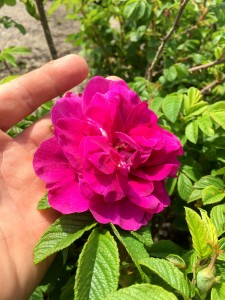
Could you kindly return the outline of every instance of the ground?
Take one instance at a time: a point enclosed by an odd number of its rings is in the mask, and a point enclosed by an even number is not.
[[[18,68],[10,68],[10,71],[14,74],[22,74],[38,67],[51,60],[51,58],[42,28],[40,22],[35,19],[28,14],[23,3],[19,2],[14,7],[6,6],[6,5],[0,8],[0,18],[4,16],[9,16],[18,23],[22,24],[28,32],[24,35],[21,34],[18,29],[14,28],[5,29],[0,23],[0,51],[9,46],[25,46],[30,48],[32,52],[31,54],[24,56],[18,56]],[[68,34],[76,33],[79,29],[79,21],[65,20],[66,12],[65,7],[59,7],[49,18],[49,25],[58,54],[59,57],[71,53],[78,53],[79,49],[70,43],[64,42]],[[10,75],[8,70],[0,65],[0,80],[6,76]],[[47,2],[47,9],[50,7],[51,3]]]

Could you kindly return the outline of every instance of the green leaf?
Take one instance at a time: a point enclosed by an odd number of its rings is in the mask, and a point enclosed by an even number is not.
[[[186,266],[185,262],[184,261],[180,256],[174,254],[170,254],[165,258],[175,266],[179,268],[185,268]]]
[[[79,257],[77,270],[75,280],[75,296],[74,300],[101,300],[111,293],[117,290],[118,283],[119,277],[119,256],[118,252],[117,245],[113,238],[108,231],[104,230],[94,229],[84,247]]]
[[[105,298],[104,300],[141,300],[139,299],[146,300],[177,300],[177,297],[173,294],[172,293],[167,291],[161,287],[155,285],[145,284],[136,284],[131,286],[121,289]]]
[[[169,120],[173,123],[176,121],[181,108],[182,102],[182,95],[170,95],[165,98],[162,104],[162,108],[163,112],[167,118]]]
[[[8,76],[0,80],[0,85],[11,81],[12,80],[20,76],[18,75],[11,75],[9,76]]]
[[[225,101],[219,101],[215,103],[211,105],[210,106],[210,111],[225,111]]]
[[[6,49],[7,53],[14,54],[26,54],[31,53],[31,52],[30,48],[26,47],[16,47],[12,46],[14,47],[10,47]]]
[[[124,12],[123,10],[124,17],[133,21],[137,21],[143,18],[146,12],[146,9],[150,9],[150,7],[146,1],[144,0],[131,0],[127,2],[124,8]]]
[[[183,165],[181,170],[182,172],[183,173],[189,178],[193,181],[197,181],[201,176],[201,174],[199,170],[199,165],[195,165],[194,161],[193,163],[192,161],[193,165],[192,166],[190,165]]]
[[[221,238],[218,243],[219,249],[220,250],[224,251],[217,257],[218,260],[225,261],[225,251],[224,253],[225,249],[225,238]]]
[[[220,189],[219,188],[212,185],[205,187],[202,191],[202,200],[204,205],[212,204],[215,203],[219,202],[223,200],[225,196],[225,193]]]
[[[38,203],[37,208],[39,210],[43,210],[51,207],[49,204],[47,196],[47,192],[40,200]]]
[[[4,0],[5,4],[9,6],[15,6],[16,4],[16,0]]]
[[[198,123],[199,127],[203,133],[207,135],[207,136],[211,136],[215,134],[215,131],[214,131],[212,122],[209,116],[205,115],[205,116],[198,117]]]
[[[124,232],[121,231],[119,232],[116,227],[112,224],[111,225],[113,231],[116,236],[123,245],[130,256],[132,260],[136,266],[144,282],[145,281],[149,281],[145,274],[142,270],[139,263],[139,260],[143,258],[149,257],[149,255],[143,243],[138,240],[130,235],[130,233],[123,231]]]
[[[216,228],[218,236],[222,235],[225,231],[225,206],[223,203],[222,205],[218,205],[213,207],[210,213],[210,217]]]
[[[184,114],[187,115],[189,114],[190,108],[191,110],[193,106],[202,100],[202,96],[199,90],[193,87],[192,87],[188,90],[188,94],[184,96]]]
[[[140,260],[140,264],[143,265],[148,268],[155,273],[176,290],[182,295],[187,298],[189,295],[189,290],[188,283],[185,278],[182,272],[171,263],[163,259],[155,258],[149,257],[151,258],[147,258]]]
[[[224,129],[225,129],[225,112],[223,111],[215,111],[210,112],[210,115],[212,119]]]
[[[74,276],[71,276],[66,284],[62,287],[60,296],[60,300],[66,300],[73,299],[74,297],[74,286],[75,280]]]
[[[220,300],[225,299],[225,284],[223,281],[222,283],[214,285],[211,291],[211,300]]]
[[[175,67],[176,66],[171,66],[170,68],[166,69],[164,69],[163,73],[165,78],[167,81],[172,82],[176,79],[177,75],[177,71]]]
[[[160,240],[162,241],[155,242],[151,247],[149,251],[150,251],[151,256],[159,257],[160,258],[164,258],[171,254],[180,255],[182,254],[184,250],[178,245],[173,242],[169,240]]]
[[[187,201],[187,203],[190,203],[199,199],[202,197],[202,190],[196,189],[194,189],[191,193]]]
[[[214,186],[220,188],[218,189],[223,189],[224,183],[223,185],[223,181],[219,178],[213,177],[215,176],[208,175],[201,178],[201,179],[194,184],[194,188],[200,189],[204,189],[205,187],[213,185]]]
[[[180,196],[183,200],[187,201],[192,192],[192,183],[188,177],[185,174],[181,173],[180,173],[178,178],[178,182],[177,189],[178,187],[178,192]]]
[[[40,239],[35,247],[34,252],[34,263],[36,264],[40,262],[49,256],[71,245],[74,241],[78,239],[87,231],[94,227],[98,223],[95,223],[91,215],[82,213],[83,214],[75,214],[65,215],[56,220],[47,230]]]
[[[214,224],[208,216],[207,212],[204,210],[200,208],[199,208],[201,215],[203,221],[206,226],[207,230],[208,230],[208,234],[210,238],[210,244],[216,245],[218,242],[218,240],[216,228]]]
[[[209,257],[210,256],[212,251],[208,243],[210,240],[209,234],[208,233],[207,228],[203,221],[197,213],[193,210],[189,208],[185,207],[186,215],[186,219],[192,238],[193,246],[198,255],[200,259],[204,259]]]
[[[155,98],[151,101],[149,105],[152,110],[158,115],[159,112],[161,107],[164,100],[164,98],[158,97]]]
[[[144,245],[147,247],[150,247],[153,243],[153,242],[149,226],[142,226],[139,230],[135,231],[131,231],[130,233]]]
[[[195,144],[197,143],[198,137],[198,123],[196,119],[195,121],[191,122],[186,126],[185,130],[185,134],[188,140]]]

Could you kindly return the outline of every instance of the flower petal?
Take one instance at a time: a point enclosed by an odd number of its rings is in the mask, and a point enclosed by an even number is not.
[[[70,177],[71,178],[67,178],[60,182],[60,185],[52,186],[49,191],[48,193],[48,197],[49,203],[53,208],[59,211],[64,214],[66,214],[83,212],[89,209],[89,201],[81,194],[79,189],[78,182],[76,182],[74,178]]]
[[[70,119],[61,119],[56,123],[56,127],[58,132],[58,136],[57,137],[58,141],[61,146],[63,152],[74,169],[79,170],[81,166],[82,157],[80,153],[80,144],[84,138],[88,135],[102,135],[98,127],[92,124],[90,124],[84,121],[72,118]]]
[[[47,141],[42,142],[37,151],[35,152],[33,162],[34,169],[37,175],[44,181],[48,184],[52,183],[57,182],[69,176],[70,177],[75,175],[68,161],[62,151],[55,137],[50,138],[46,140]]]
[[[80,97],[74,94],[70,93],[68,93],[64,98],[58,99],[51,112],[51,118],[54,126],[58,120],[62,118],[71,118],[82,119],[84,118],[82,108],[82,97]]]
[[[137,230],[143,225],[147,225],[147,220],[145,217],[145,211],[141,208],[131,202],[126,198],[123,200],[112,203],[106,203],[101,197],[96,199],[90,203],[90,210],[96,220],[101,223],[105,224],[110,222],[114,224],[119,225],[122,229],[129,230]]]

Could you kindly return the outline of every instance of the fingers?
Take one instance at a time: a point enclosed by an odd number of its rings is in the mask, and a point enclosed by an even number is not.
[[[49,63],[40,68],[18,78],[17,78],[10,82],[5,84],[0,87],[0,129],[5,130],[9,129],[13,125],[15,124],[38,108],[41,104],[65,92],[81,82],[87,77],[88,69],[86,62],[80,57],[76,55],[69,55]]]
[[[41,142],[45,140],[53,135],[53,130],[52,125],[49,114],[47,114],[38,121],[33,124],[27,128],[22,132],[15,137],[15,141],[32,154],[36,151]],[[122,79],[116,76],[108,76],[107,79],[117,81],[122,80]]]
[[[41,142],[45,140],[53,135],[53,131],[51,119],[49,114],[47,114],[39,120],[27,128],[22,132],[15,137],[14,140],[29,152],[32,154],[36,151]]]

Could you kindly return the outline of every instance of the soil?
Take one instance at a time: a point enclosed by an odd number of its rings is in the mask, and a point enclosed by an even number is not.
[[[18,23],[22,24],[25,28],[27,32],[25,35],[22,35],[17,28],[13,27],[6,29],[0,23],[0,51],[10,46],[23,46],[28,47],[32,50],[31,54],[17,56],[17,63],[18,67],[15,68],[10,66],[10,71],[6,67],[0,65],[0,80],[5,77],[10,75],[10,72],[13,74],[22,74],[39,67],[50,60],[51,58],[42,27],[40,22],[32,17],[28,14],[23,3],[17,2],[16,6],[12,7],[4,5],[0,10],[0,18],[4,16],[10,17]],[[70,53],[79,53],[79,48],[74,46],[70,43],[65,42],[66,37],[70,34],[73,34],[79,31],[79,21],[65,20],[66,12],[65,8],[61,6],[49,17],[49,25],[58,54],[58,58]],[[46,9],[50,7],[51,3],[47,2]]]

